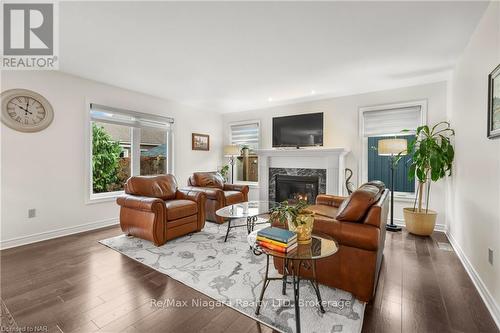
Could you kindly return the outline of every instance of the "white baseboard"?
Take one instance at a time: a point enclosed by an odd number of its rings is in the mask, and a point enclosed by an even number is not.
[[[474,268],[457,242],[453,237],[447,230],[446,234],[452,246],[469,276],[473,282],[482,299],[489,311],[498,328],[500,329],[500,308],[475,269]]]
[[[75,226],[58,229],[19,237],[6,240],[0,241],[0,250],[16,247],[29,244],[51,239],[83,232],[101,228],[118,224],[120,219],[116,218],[110,218],[107,219]]]
[[[444,232],[446,233],[447,231],[447,226],[443,224],[436,224],[434,229],[435,231]],[[395,224],[398,226],[404,227],[405,225],[404,220],[402,219],[395,218],[394,220],[394,224]]]

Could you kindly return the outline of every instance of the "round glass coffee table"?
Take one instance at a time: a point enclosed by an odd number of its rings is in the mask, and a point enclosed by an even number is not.
[[[316,277],[316,261],[335,254],[339,248],[338,244],[333,238],[326,234],[313,232],[312,237],[312,242],[308,244],[298,244],[297,248],[289,253],[283,253],[271,250],[260,246],[256,243],[257,231],[253,231],[248,236],[248,242],[255,255],[266,255],[266,267],[265,274],[261,291],[255,314],[259,315],[260,309],[265,291],[268,286],[270,281],[277,280],[282,281],[282,294],[285,295],[289,276],[293,286],[296,323],[296,332],[300,333],[300,318],[299,295],[300,279],[309,280],[316,294],[321,313],[325,313],[318,284]],[[283,260],[283,277],[268,277],[270,257],[279,258]],[[301,268],[308,270],[312,270],[312,278],[305,278],[300,276]]]
[[[240,227],[247,227],[248,233],[251,233],[256,225],[268,223],[268,219],[264,219],[260,222],[258,222],[260,216],[268,214],[272,208],[279,204],[271,201],[250,201],[231,205],[221,208],[216,211],[216,215],[224,218],[228,220],[228,226],[224,242],[226,242],[230,231],[230,229]],[[246,218],[246,224],[237,224],[239,225],[232,224],[237,220],[241,220]]]

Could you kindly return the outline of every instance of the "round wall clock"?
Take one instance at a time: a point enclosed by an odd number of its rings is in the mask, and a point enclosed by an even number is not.
[[[35,132],[43,130],[51,124],[54,116],[53,109],[49,102],[44,97],[37,93],[26,89],[13,89],[2,92],[1,97],[1,121],[7,126],[15,130],[23,132]]]

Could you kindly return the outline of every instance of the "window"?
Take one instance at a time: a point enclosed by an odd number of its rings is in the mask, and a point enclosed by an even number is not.
[[[140,143],[140,175],[155,175],[165,173],[167,169],[167,138],[168,134],[165,129],[143,127],[140,131],[141,138]]]
[[[255,121],[256,122],[250,122],[234,124],[230,126],[231,144],[238,145],[242,148],[241,155],[235,159],[234,172],[234,180],[237,182],[258,182],[258,157],[255,151],[259,146],[259,122]]]
[[[394,137],[406,139],[409,142],[415,139],[414,131],[402,136],[401,130],[406,129],[413,130],[425,122],[425,116],[426,102],[416,102],[395,105],[361,108],[361,130],[363,145],[363,157],[361,177],[362,182],[374,180],[382,180],[387,186],[391,186],[390,165],[390,157],[386,156],[379,156],[377,151],[378,141],[390,137]],[[395,171],[394,182],[395,196],[404,197],[411,195],[415,192],[415,181],[409,181],[407,175],[411,160],[410,156],[403,156],[399,162]]]
[[[368,137],[368,181],[375,180],[380,180],[389,186],[391,183],[390,160],[390,156],[379,156],[377,150],[373,148],[378,146],[378,141],[382,139],[387,139],[387,137],[381,136],[376,137]],[[411,193],[415,193],[415,182],[408,180],[408,170],[411,163],[411,158],[408,156],[403,156],[394,171],[394,181],[395,185],[394,188],[395,192]],[[408,135],[406,136],[396,136],[399,138],[405,139],[409,142],[415,139],[415,135]]]
[[[99,193],[119,191],[123,190],[123,185],[125,181],[131,174],[130,152],[132,131],[130,127],[116,124],[106,123],[98,121],[92,121],[92,163],[93,183],[92,185],[93,193]]]
[[[125,182],[131,175],[151,175],[172,173],[172,150],[170,146],[172,139],[172,129],[173,119],[150,115],[93,104],[90,104],[90,157],[89,184],[90,200],[113,197],[123,191]]]

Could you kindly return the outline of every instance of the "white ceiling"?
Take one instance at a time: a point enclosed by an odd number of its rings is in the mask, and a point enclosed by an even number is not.
[[[487,4],[483,2],[200,2],[60,2],[60,70],[95,80],[192,105],[200,108],[224,112],[242,111],[300,100],[360,93],[441,80],[448,74],[465,47]]]

